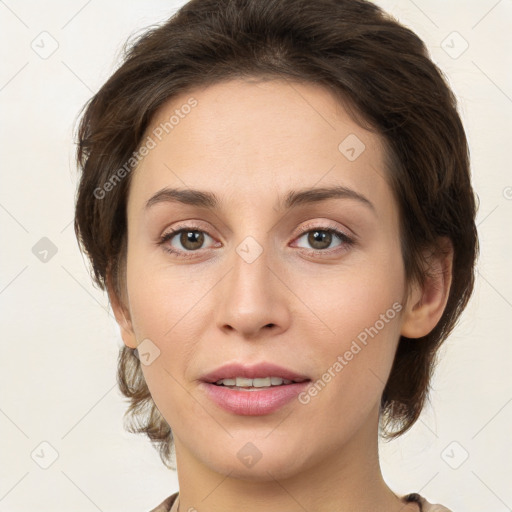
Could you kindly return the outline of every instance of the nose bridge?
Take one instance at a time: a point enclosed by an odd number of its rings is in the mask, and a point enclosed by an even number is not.
[[[232,259],[233,268],[230,278],[230,290],[233,297],[238,305],[238,310],[239,314],[245,314],[251,311],[256,312],[257,309],[263,311],[265,305],[269,306],[272,301],[272,291],[273,285],[270,281],[269,252],[268,244],[260,235],[259,240],[252,236],[247,236],[236,247]]]
[[[247,236],[235,247],[230,259],[229,264],[231,269],[224,281],[224,285],[220,290],[220,295],[217,310],[217,323],[220,328],[231,328],[246,336],[257,334],[263,328],[270,325],[275,329],[285,329],[289,321],[289,314],[284,295],[279,289],[280,283],[274,274],[272,252],[268,239],[264,234],[256,236]]]

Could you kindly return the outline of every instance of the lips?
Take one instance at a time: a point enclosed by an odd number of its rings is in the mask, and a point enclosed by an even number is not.
[[[204,382],[200,382],[199,387],[200,391],[213,403],[218,407],[229,413],[239,416],[259,416],[268,415],[276,412],[285,406],[292,406],[299,407],[301,403],[296,399],[299,394],[307,389],[311,384],[308,380],[300,383],[294,383],[251,391],[247,390],[239,390]]]
[[[201,376],[200,380],[207,383],[214,383],[222,379],[232,379],[238,377],[243,377],[253,379],[257,378],[278,377],[296,382],[301,382],[311,380],[308,376],[269,362],[263,362],[253,365],[243,365],[239,363],[229,363],[218,368]]]

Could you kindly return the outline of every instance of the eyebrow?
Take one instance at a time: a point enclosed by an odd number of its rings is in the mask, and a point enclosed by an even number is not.
[[[329,199],[349,199],[356,200],[370,209],[375,213],[375,207],[365,196],[354,190],[343,186],[333,186],[289,191],[286,195],[283,203],[282,198],[279,202],[280,208],[288,210],[298,206],[323,201]],[[166,187],[155,193],[145,204],[145,210],[159,203],[175,202],[214,210],[219,208],[220,202],[219,198],[214,193],[193,189],[179,189]]]

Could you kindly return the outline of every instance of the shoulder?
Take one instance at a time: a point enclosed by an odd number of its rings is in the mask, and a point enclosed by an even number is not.
[[[423,497],[417,493],[412,493],[404,496],[403,500],[408,503],[409,502],[417,502],[420,506],[421,512],[452,512],[451,510],[439,504],[433,504],[429,502]]]
[[[161,503],[156,507],[150,510],[149,512],[169,512],[172,506],[178,495],[178,492],[175,493],[168,497]]]

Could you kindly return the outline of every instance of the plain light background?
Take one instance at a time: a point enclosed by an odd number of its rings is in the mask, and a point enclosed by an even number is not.
[[[124,41],[153,23],[163,22],[185,1],[51,1],[47,2],[0,0],[1,59],[0,88],[2,169],[0,195],[1,262],[0,271],[1,356],[0,387],[0,511],[143,512],[152,508],[178,489],[176,473],[165,468],[147,438],[124,432],[122,418],[127,404],[115,385],[116,361],[121,339],[105,294],[94,288],[75,239],[72,222],[77,175],[74,160],[73,130],[80,109],[116,68]],[[432,502],[445,504],[455,512],[512,511],[512,453],[510,435],[512,415],[512,385],[509,369],[512,359],[512,289],[511,264],[512,176],[510,165],[512,96],[511,57],[512,2],[508,0],[455,1],[383,0],[376,2],[423,38],[435,63],[444,71],[457,97],[470,144],[474,187],[480,199],[478,218],[481,252],[474,295],[459,324],[443,348],[433,383],[431,403],[413,429],[400,439],[381,446],[381,460],[385,479],[396,493],[420,492]]]

